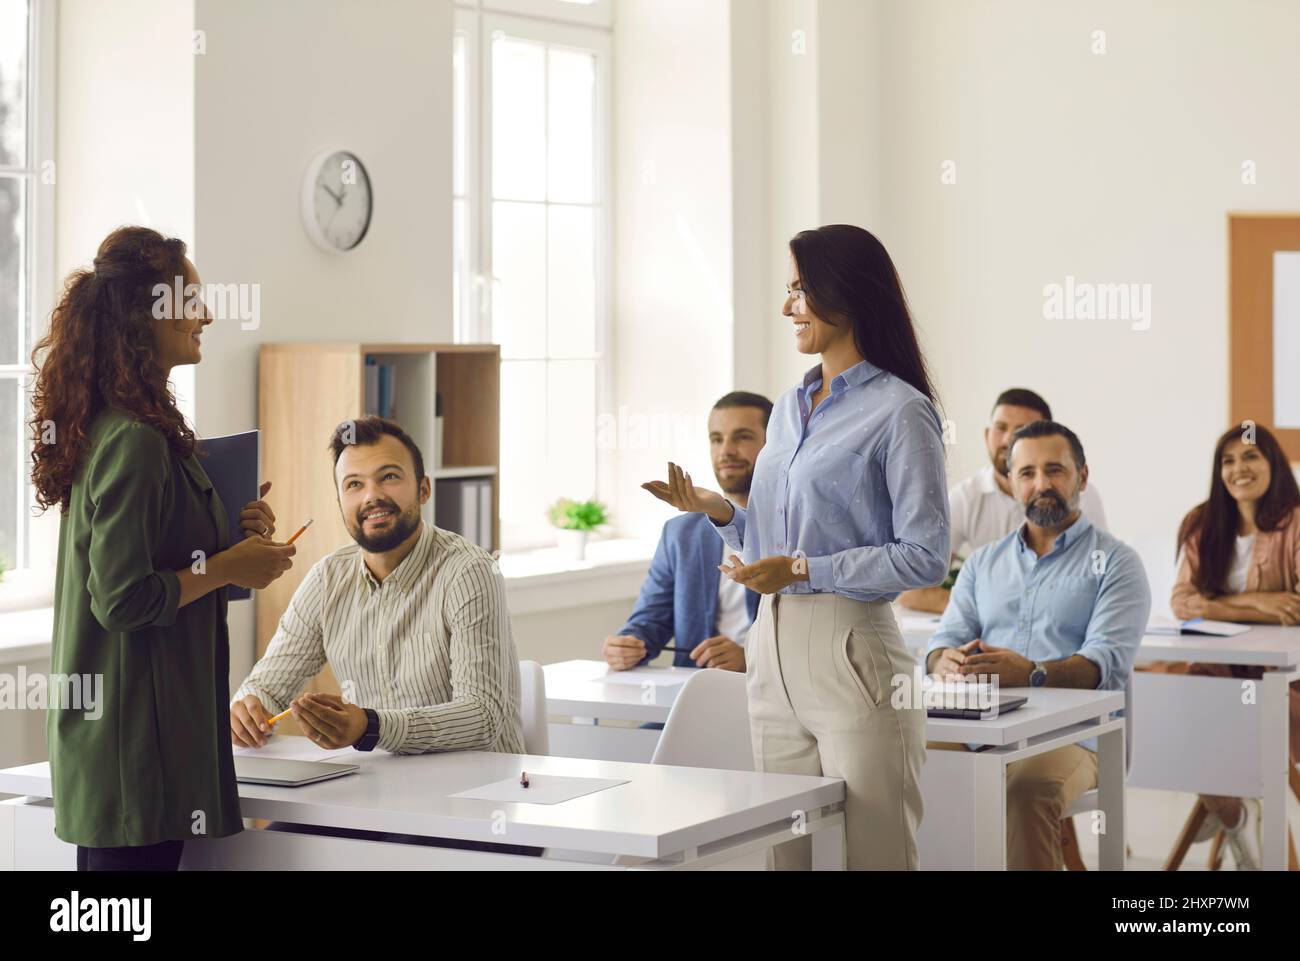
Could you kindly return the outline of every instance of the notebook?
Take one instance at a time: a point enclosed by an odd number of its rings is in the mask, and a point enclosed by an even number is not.
[[[1247,632],[1250,628],[1246,625],[1222,621],[1197,618],[1184,621],[1178,621],[1162,618],[1152,619],[1147,628],[1147,634],[1164,636],[1193,635],[1231,637]]]
[[[359,765],[318,761],[291,760],[268,757],[237,756],[233,759],[238,783],[295,787],[349,775],[359,770]]]

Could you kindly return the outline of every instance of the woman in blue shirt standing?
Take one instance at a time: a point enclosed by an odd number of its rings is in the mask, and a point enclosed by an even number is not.
[[[669,463],[669,478],[642,486],[682,511],[707,513],[737,554],[723,572],[763,596],[753,630],[747,675],[750,722],[756,770],[839,777],[847,781],[846,840],[849,869],[916,869],[915,835],[922,813],[920,774],[925,752],[925,715],[919,703],[891,704],[894,677],[911,679],[916,661],[905,646],[889,605],[901,591],[938,584],[947,574],[950,544],[942,430],[932,387],[896,270],[885,248],[861,227],[835,225],[799,233],[790,243],[791,273],[784,307],[799,353],[820,355],[821,361],[775,403],[766,443],[756,462],[747,510],[735,506],[715,492],[695,486],[679,467]],[[777,869],[807,868],[812,850],[806,836],[776,848]]]

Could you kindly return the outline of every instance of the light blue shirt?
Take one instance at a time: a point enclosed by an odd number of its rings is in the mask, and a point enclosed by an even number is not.
[[[1094,527],[1083,514],[1058,536],[1051,550],[1040,559],[1024,540],[1024,525],[1010,535],[976,550],[962,566],[937,632],[932,637],[925,657],[938,648],[955,647],[978,638],[990,645],[1010,649],[1035,662],[1059,661],[1078,654],[1096,663],[1101,674],[1097,689],[1124,689],[1152,608],[1146,572],[1136,552],[1113,536]],[[1096,738],[1080,743],[1095,752]]]
[[[941,583],[949,567],[949,519],[942,433],[939,417],[931,401],[904,381],[864,360],[833,378],[829,395],[808,420],[811,397],[822,385],[820,364],[805,375],[802,386],[784,393],[775,404],[768,425],[766,443],[756,462],[747,509],[736,508],[731,523],[716,528],[747,565],[770,555],[807,556],[810,581],[796,581],[781,593],[837,593],[860,601],[892,600],[902,591]]]

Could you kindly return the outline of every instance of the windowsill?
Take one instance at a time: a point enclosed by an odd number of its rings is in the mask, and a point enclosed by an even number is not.
[[[0,580],[0,613],[32,610],[51,607],[53,600],[55,577],[54,568],[42,569],[28,568],[7,571]]]
[[[652,539],[609,539],[589,542],[584,560],[578,561],[564,555],[558,547],[503,555],[499,561],[506,583],[508,604],[511,615],[525,615],[601,603],[632,600],[638,595],[657,543]],[[48,651],[52,621],[54,570],[25,569],[6,572],[0,583],[0,652],[6,659],[35,656],[39,651]]]
[[[499,564],[506,582],[508,604],[511,615],[529,614],[587,605],[634,599],[638,595],[656,547],[654,539],[608,539],[588,542],[585,560],[579,561],[568,557],[558,547],[506,554],[500,558]]]

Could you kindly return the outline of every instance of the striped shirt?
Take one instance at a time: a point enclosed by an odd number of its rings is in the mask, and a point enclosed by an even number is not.
[[[380,722],[379,747],[394,754],[408,754],[467,749],[523,754],[518,660],[506,605],[504,581],[490,554],[458,535],[423,523],[416,545],[381,584],[370,572],[356,543],[342,548],[316,562],[295,592],[265,652],[234,696],[235,701],[253,693],[269,712],[281,713],[328,661],[347,701],[376,711]]]

